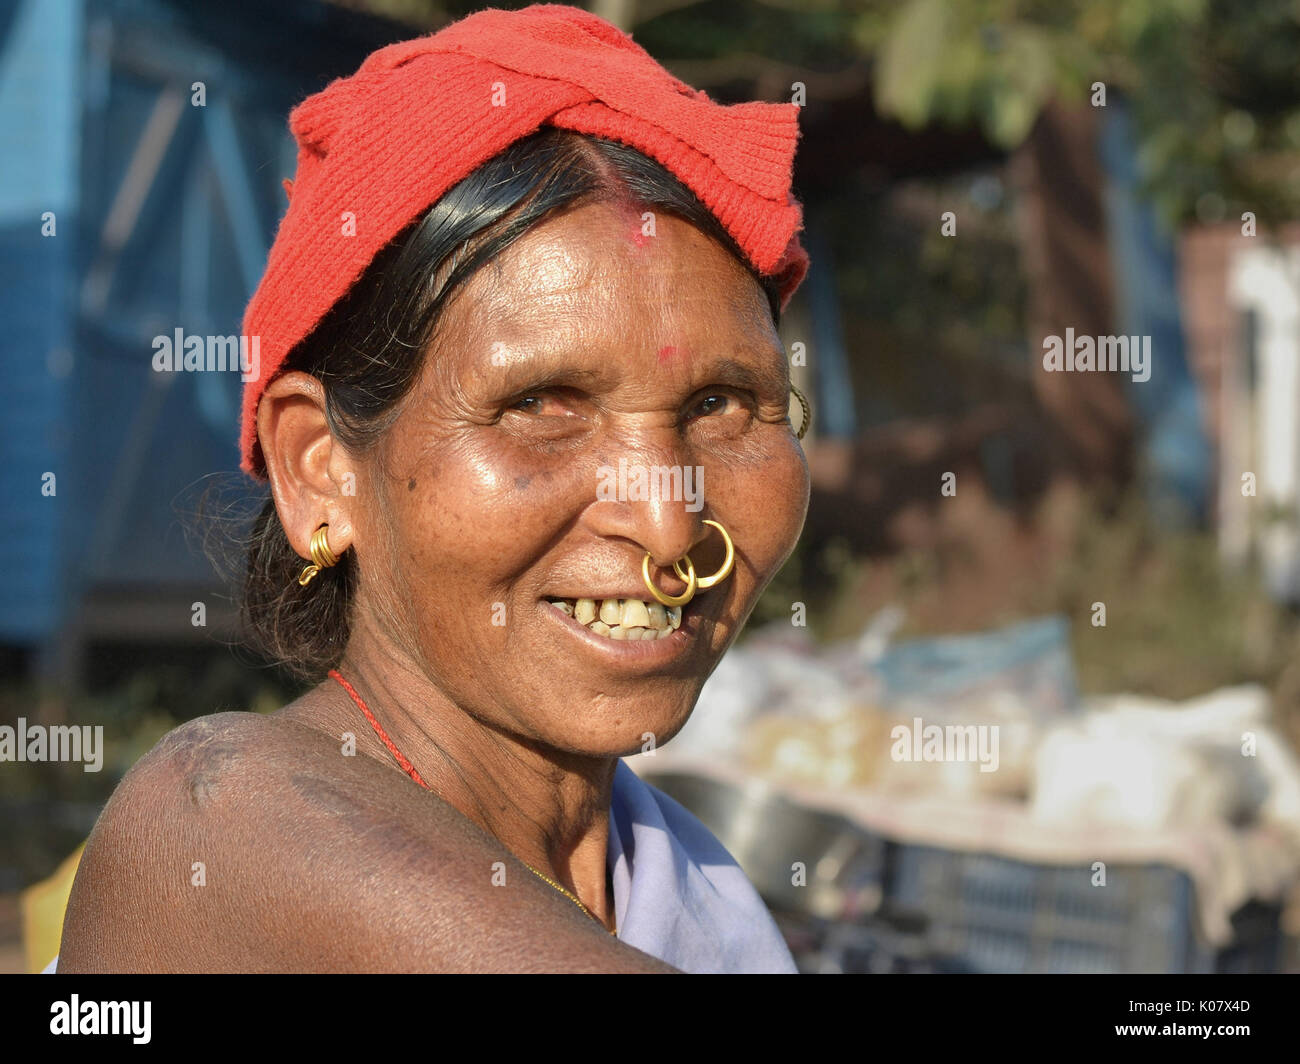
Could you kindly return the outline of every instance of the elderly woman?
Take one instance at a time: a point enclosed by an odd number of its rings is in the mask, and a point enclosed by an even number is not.
[[[90,838],[67,910],[59,971],[794,971],[790,955],[757,894],[724,848],[682,807],[639,780],[619,758],[671,739],[686,722],[702,687],[799,536],[810,483],[790,411],[791,384],[775,318],[807,268],[789,188],[797,107],[767,103],[722,107],[671,77],[625,35],[586,12],[554,6],[473,15],[433,36],[389,47],[296,109],[290,122],[301,149],[289,207],[244,327],[260,339],[261,377],[246,384],[242,467],[271,486],[249,555],[243,609],[263,649],[317,684],[278,713],[203,716],[169,733],[119,785]]]

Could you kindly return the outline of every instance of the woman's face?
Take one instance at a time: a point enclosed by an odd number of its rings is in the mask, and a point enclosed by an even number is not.
[[[683,726],[705,681],[795,543],[805,517],[809,493],[808,467],[789,423],[787,362],[759,285],[730,254],[686,222],[660,214],[648,236],[641,216],[610,206],[589,204],[536,227],[473,277],[448,307],[422,375],[365,472],[351,517],[362,578],[353,622],[382,631],[451,701],[487,725],[572,753],[618,757],[670,738]],[[647,550],[657,585],[672,595],[685,588],[670,566],[688,552],[701,576],[715,572],[724,557],[723,541],[703,519],[719,520],[735,541],[734,573],[684,606],[681,629],[668,639],[628,641],[595,633],[550,604],[553,599],[652,599],[640,576]]]

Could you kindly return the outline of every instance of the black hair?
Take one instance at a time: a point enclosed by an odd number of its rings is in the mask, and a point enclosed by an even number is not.
[[[355,454],[369,451],[391,426],[422,370],[443,308],[473,274],[536,225],[565,209],[592,202],[623,203],[680,217],[719,242],[746,267],[766,294],[774,323],[779,320],[779,292],[775,280],[760,275],[714,215],[665,167],[635,149],[611,140],[548,128],[516,142],[466,177],[377,255],[351,290],[288,355],[281,371],[300,370],[321,380],[330,432]],[[350,607],[360,578],[354,552],[345,551],[336,566],[321,571],[305,589],[296,580],[305,562],[289,544],[272,498],[268,498],[255,519],[244,570],[240,606],[247,642],[301,680],[316,681],[338,663],[349,639]]]

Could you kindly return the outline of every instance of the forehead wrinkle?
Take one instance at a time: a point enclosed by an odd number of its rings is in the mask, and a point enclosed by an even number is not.
[[[584,346],[599,343],[602,331],[619,318],[618,309],[626,309],[628,292],[594,262],[587,261],[579,267],[573,255],[559,256],[566,264],[566,277],[561,277],[559,285],[541,280],[527,268],[527,260],[511,264],[507,272],[482,287],[481,298],[475,300],[460,324],[465,334],[487,350],[495,340],[532,349]]]
[[[508,297],[521,295],[533,300],[589,291],[601,270],[597,257],[590,253],[590,241],[546,231],[544,227],[536,233],[537,239],[531,240],[525,237],[510,247],[495,261],[491,288],[496,295]]]
[[[653,355],[666,345],[678,348],[680,352],[670,362],[693,361],[704,352],[706,335],[708,347],[719,352],[733,348],[737,334],[743,335],[748,345],[769,343],[776,336],[765,294],[743,265],[706,235],[692,229],[700,245],[707,244],[717,258],[704,251],[692,249],[663,268],[646,270],[634,291],[643,305],[654,305],[656,311],[654,328],[661,331],[645,340]],[[685,327],[692,319],[691,308],[704,305],[707,311],[697,319],[693,330]],[[731,283],[715,284],[720,272]],[[711,283],[701,284],[695,280],[701,274]],[[690,350],[689,357],[683,360],[680,353],[683,348]]]
[[[631,292],[647,296],[652,285],[661,297],[700,296],[699,287],[688,280],[693,272],[713,273],[716,262],[726,263],[723,270],[757,288],[743,266],[725,248],[687,222],[667,213],[661,217],[658,234],[643,248],[631,249],[623,238],[624,212],[611,204],[589,204],[543,223],[494,258],[489,287],[497,299],[509,301],[522,296],[530,300],[554,299],[558,295],[577,292],[609,294],[613,282],[628,281]]]
[[[591,206],[582,210],[605,210],[616,223],[572,226],[574,215],[560,216],[512,244],[466,285],[463,315],[457,315],[460,334],[486,353],[497,339],[535,356],[525,360],[532,365],[544,364],[549,356],[586,351],[644,359],[646,374],[661,382],[695,377],[692,364],[736,351],[772,346],[775,333],[761,288],[731,253],[688,223],[667,215],[660,220],[660,233],[647,249],[630,250],[615,225],[622,221],[615,209]],[[665,344],[688,350],[690,355],[661,364],[657,353]],[[700,274],[712,283],[697,283]]]

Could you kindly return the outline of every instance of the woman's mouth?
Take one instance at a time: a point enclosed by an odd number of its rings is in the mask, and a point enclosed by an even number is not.
[[[547,600],[552,607],[562,612],[593,633],[614,640],[639,641],[652,641],[669,638],[680,628],[682,621],[682,607],[666,607],[657,602],[630,598],[552,598]]]

